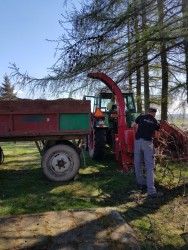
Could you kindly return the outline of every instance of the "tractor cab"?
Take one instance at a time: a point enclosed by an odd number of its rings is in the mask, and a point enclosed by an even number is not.
[[[116,101],[114,96],[111,91],[107,88],[102,88],[99,93],[98,96],[98,107],[100,107],[102,111],[106,111],[108,104],[113,100],[115,103],[116,105]],[[134,101],[133,92],[132,92],[128,90],[124,90],[126,91],[122,91],[122,95],[124,99],[126,112],[128,112],[135,113],[136,111],[135,103]]]
[[[108,88],[105,88],[101,89],[98,95],[98,100],[96,104],[96,107],[100,108],[107,116],[111,118],[116,117],[115,114],[117,114],[117,108],[118,104],[116,98]],[[132,122],[135,120],[136,109],[133,92],[128,90],[125,90],[121,92],[124,100],[125,105],[126,121],[128,127],[130,127]]]
[[[84,99],[89,100],[91,101],[92,109],[93,114],[98,108],[103,113],[105,118],[104,121],[105,126],[109,126],[109,127],[113,126],[113,122],[117,119],[117,106],[118,104],[116,98],[113,94],[109,88],[102,88],[96,96],[85,96]],[[121,92],[124,100],[125,105],[126,123],[128,127],[131,127],[131,123],[135,120],[137,114],[136,113],[136,108],[134,98],[134,93],[129,90],[125,90]]]

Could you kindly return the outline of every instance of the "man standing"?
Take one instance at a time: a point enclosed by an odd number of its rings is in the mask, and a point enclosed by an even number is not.
[[[157,192],[154,185],[154,169],[155,165],[154,152],[153,138],[154,140],[155,130],[160,130],[160,125],[156,119],[155,120],[155,116],[158,109],[150,107],[148,110],[147,114],[142,114],[137,117],[135,121],[132,125],[132,127],[137,127],[136,136],[135,134],[134,153],[134,159],[135,171],[137,183],[141,188],[147,188],[147,193],[148,197],[152,198],[156,197],[160,197],[163,195],[161,192]],[[145,163],[146,171],[146,178],[144,178],[143,171],[143,162]]]

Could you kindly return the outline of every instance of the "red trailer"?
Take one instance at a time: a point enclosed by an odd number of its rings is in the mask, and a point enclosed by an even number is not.
[[[17,99],[19,100],[4,101],[0,101],[0,142],[9,141],[35,141],[38,149],[42,157],[41,163],[43,171],[47,178],[54,181],[66,181],[72,179],[78,173],[80,165],[80,157],[78,145],[78,141],[83,140],[88,133],[89,135],[90,127],[90,101],[69,99],[49,100],[33,100]]]

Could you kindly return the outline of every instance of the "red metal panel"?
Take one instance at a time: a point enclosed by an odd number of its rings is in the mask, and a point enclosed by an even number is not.
[[[19,131],[19,133],[25,134],[33,132],[33,134],[37,134],[39,132],[43,134],[49,132],[59,132],[59,123],[58,116],[55,114],[26,114],[22,115],[14,115],[13,118],[13,131],[16,135]]]
[[[132,153],[134,152],[134,132],[133,128],[129,128],[131,129],[125,131],[125,152]]]
[[[11,114],[9,113],[16,114],[39,114],[58,113],[90,113],[90,101],[82,100],[63,99],[55,100],[26,100],[21,100],[1,101],[0,102],[0,114]]]
[[[22,99],[24,100],[4,101],[0,101],[0,137],[1,139],[10,137],[15,138],[25,138],[45,136],[53,136],[74,135],[87,134],[89,130],[69,131],[60,131],[59,126],[59,114],[73,114],[77,113],[84,114],[86,113],[90,115],[90,101],[68,99],[48,100],[28,100]]]
[[[11,129],[11,116],[7,114],[3,114],[5,115],[0,115],[0,134],[4,134],[9,132]]]

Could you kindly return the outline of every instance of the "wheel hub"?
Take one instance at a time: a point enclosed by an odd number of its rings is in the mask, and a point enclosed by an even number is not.
[[[60,153],[56,154],[53,158],[51,163],[52,165],[52,169],[57,173],[63,173],[65,172],[70,168],[71,162],[69,158],[66,154]]]

